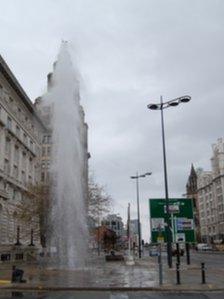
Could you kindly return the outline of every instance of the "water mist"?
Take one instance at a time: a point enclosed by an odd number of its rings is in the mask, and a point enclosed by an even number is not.
[[[52,194],[53,200],[52,205],[51,218],[52,230],[50,240],[50,247],[55,247],[57,252],[54,260],[57,267],[62,268],[76,268],[85,267],[87,256],[88,234],[85,207],[86,182],[85,175],[87,162],[86,161],[87,155],[85,146],[86,142],[85,139],[86,133],[82,108],[79,102],[80,98],[79,93],[79,78],[78,74],[73,67],[67,43],[63,42],[60,51],[57,62],[56,62],[52,79],[52,86],[46,97],[51,104],[52,110],[52,118],[51,123],[52,131],[52,161],[51,165],[52,187]]]

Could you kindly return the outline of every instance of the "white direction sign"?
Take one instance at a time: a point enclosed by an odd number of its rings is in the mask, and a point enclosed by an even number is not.
[[[190,230],[194,229],[193,220],[194,219],[180,218],[176,218],[176,225],[177,231],[186,230]]]
[[[164,231],[165,229],[165,223],[164,218],[151,218],[151,227],[152,231]]]

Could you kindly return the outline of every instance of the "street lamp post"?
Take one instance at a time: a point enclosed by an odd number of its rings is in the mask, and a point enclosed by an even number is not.
[[[192,97],[188,96],[183,96],[163,103],[163,99],[161,95],[160,99],[160,103],[156,104],[155,103],[147,105],[148,109],[155,110],[160,110],[161,112],[161,117],[162,139],[163,155],[164,175],[165,194],[166,206],[166,224],[167,246],[167,261],[170,268],[172,268],[172,244],[171,225],[170,221],[169,204],[168,181],[167,174],[166,150],[165,140],[164,119],[163,110],[170,107],[174,107],[179,105],[181,103],[186,103],[190,101]]]
[[[129,178],[137,180],[136,181],[136,185],[137,201],[137,209],[138,225],[138,248],[139,258],[141,258],[141,230],[140,219],[140,215],[139,198],[139,178],[142,178],[150,175],[153,173],[149,172],[145,173],[141,175],[138,175],[138,172],[136,172],[136,176],[132,176]]]

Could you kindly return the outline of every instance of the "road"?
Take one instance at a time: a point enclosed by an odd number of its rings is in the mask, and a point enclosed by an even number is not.
[[[206,266],[209,267],[224,267],[224,254],[222,253],[201,252],[200,252],[192,252],[191,257],[192,262],[195,263],[205,262]]]
[[[215,252],[216,253],[208,252],[199,252],[192,250],[190,253],[190,258],[191,264],[188,266],[186,263],[186,255],[180,258],[181,263],[180,267],[181,283],[186,285],[189,284],[189,286],[193,285],[196,283],[200,284],[202,280],[201,279],[201,263],[204,262],[205,264],[206,283],[221,287],[224,286],[224,254]],[[163,263],[165,272],[164,277],[167,278],[167,282],[174,284],[176,283],[176,271],[175,271],[177,259],[173,256],[173,269],[168,270],[167,263],[167,259],[166,254],[167,253],[163,252]],[[158,257],[152,257],[156,260]]]
[[[56,292],[58,293],[52,292],[46,293],[38,292],[34,293],[34,292],[17,292],[11,293],[13,292],[2,293],[1,291],[0,298],[3,299],[14,299],[18,298],[29,299],[165,299],[163,298],[170,299],[190,299],[188,298],[195,299],[224,299],[224,293],[220,292],[216,292],[198,293],[194,292],[190,293],[163,292],[145,292],[141,291],[137,292],[111,292],[107,291],[101,292],[88,291],[90,292],[82,291],[73,291],[71,292]]]
[[[194,264],[200,266],[201,263],[204,262],[207,268],[224,268],[224,253],[220,252],[198,252],[194,250],[191,250],[190,253],[190,258],[191,264]],[[181,258],[181,264],[186,264],[186,254],[182,257]],[[167,253],[163,252],[163,262],[166,263],[166,254]],[[173,266],[175,266],[176,262],[176,257],[173,257]],[[145,256],[147,255],[147,252],[144,252]]]

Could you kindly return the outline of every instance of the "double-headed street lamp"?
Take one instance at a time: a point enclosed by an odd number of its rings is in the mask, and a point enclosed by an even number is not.
[[[140,216],[139,199],[139,178],[143,178],[152,174],[151,172],[147,172],[143,174],[139,175],[138,172],[137,172],[135,176],[132,176],[129,178],[137,180],[136,181],[136,185],[137,199],[137,209],[138,225],[138,246],[139,258],[141,258],[141,233]]]
[[[155,103],[149,104],[147,105],[148,109],[155,110],[160,110],[161,112],[161,117],[162,137],[163,154],[164,174],[165,191],[166,209],[166,224],[167,244],[167,258],[168,264],[171,269],[172,265],[172,242],[171,225],[170,221],[169,204],[168,184],[167,173],[166,151],[165,142],[164,120],[163,111],[164,109],[177,106],[182,103],[186,103],[190,101],[191,97],[187,95],[164,102],[162,96],[160,98],[160,103]]]

